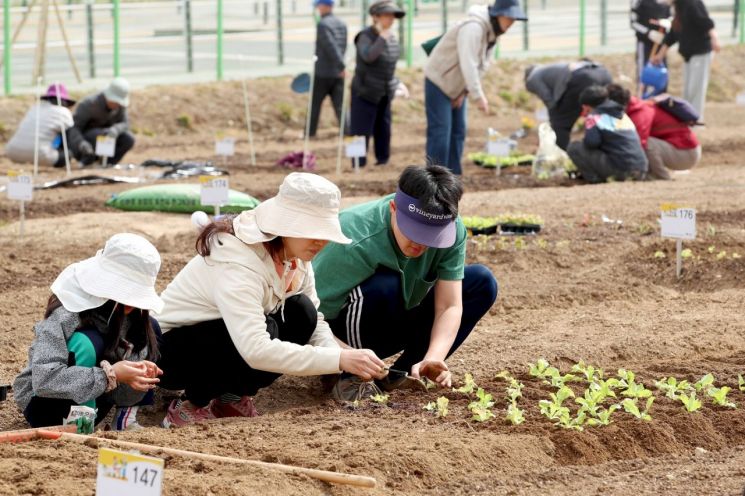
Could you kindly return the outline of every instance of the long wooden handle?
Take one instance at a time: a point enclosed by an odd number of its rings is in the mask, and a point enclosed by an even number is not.
[[[294,466],[290,465],[229,457],[209,454],[140,443],[82,435],[64,432],[49,431],[41,429],[38,433],[39,437],[46,439],[59,440],[57,439],[67,440],[83,444],[98,446],[98,443],[106,444],[117,447],[153,452],[158,451],[169,454],[212,461],[233,463],[256,466],[277,471],[294,474],[302,474],[326,482],[373,488],[376,484],[376,479],[372,477],[340,473],[329,471]]]
[[[42,430],[54,432],[64,432],[75,433],[77,430],[77,426],[73,424],[62,426],[52,426],[41,429],[39,428],[25,429],[0,432],[0,443],[13,442],[24,442],[40,438],[39,430]]]

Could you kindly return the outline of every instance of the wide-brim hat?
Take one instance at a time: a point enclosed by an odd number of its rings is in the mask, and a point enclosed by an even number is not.
[[[69,97],[69,94],[64,84],[58,83],[54,83],[49,86],[45,94],[40,97],[42,99],[57,103],[58,100],[64,103],[68,106],[74,105],[77,102]]]
[[[99,250],[95,256],[68,266],[57,278],[50,288],[69,312],[80,312],[99,307],[109,300],[113,300],[121,304],[158,313],[163,310],[164,303],[155,290],[155,282],[160,266],[160,258],[156,249],[145,239],[137,235],[124,233],[113,236],[106,244],[103,250]]]
[[[373,16],[375,15],[388,14],[393,14],[395,18],[403,18],[407,13],[398,6],[398,5],[391,0],[380,0],[373,3],[369,8],[369,14]]]
[[[443,211],[427,211],[419,200],[405,193],[399,189],[396,193],[394,199],[396,207],[396,222],[399,229],[407,238],[418,244],[432,248],[449,248],[455,243],[457,231],[454,216]]]
[[[129,96],[130,86],[127,80],[120,77],[115,78],[103,92],[105,98],[109,101],[114,102],[123,107],[129,107]]]
[[[295,173],[288,174],[280,187],[278,195],[263,202],[252,210],[243,212],[234,219],[233,224],[235,236],[245,243],[250,244],[269,241],[277,237],[285,237],[324,240],[346,245],[353,241],[343,234],[339,221],[340,191],[333,183],[320,176],[310,173]]]
[[[499,16],[511,18],[517,21],[526,21],[528,20],[527,16],[521,7],[518,0],[496,0],[489,8],[489,15],[492,17],[499,17]]]

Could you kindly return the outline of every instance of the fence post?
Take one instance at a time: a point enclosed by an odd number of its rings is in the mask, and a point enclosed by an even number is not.
[[[113,62],[114,64],[114,76],[117,77],[120,75],[120,8],[120,0],[113,0],[113,32],[114,38],[113,42],[114,58]]]
[[[745,44],[745,0],[739,0],[739,44]]]
[[[406,42],[406,65],[409,69],[413,64],[413,15],[410,15],[413,11],[414,0],[406,0],[407,9],[406,9],[408,13],[405,17],[406,21],[406,29],[407,33]]]
[[[187,68],[187,72],[193,72],[193,47],[192,30],[191,7],[191,0],[184,0],[184,21],[185,25],[184,29],[186,46]]]
[[[267,1],[264,1],[262,5],[263,10],[263,14],[262,16],[263,20],[263,24],[268,24],[269,20],[269,6]]]
[[[523,28],[523,51],[529,51],[529,21],[524,21],[526,22],[522,22]],[[524,3],[524,12],[527,18],[529,15],[529,0],[524,0],[523,5]]]
[[[600,19],[601,41],[601,45],[606,46],[607,44],[608,33],[607,16],[608,18],[607,0],[600,0]]]
[[[93,11],[93,0],[87,0],[85,8],[86,8],[87,41],[87,49],[89,69],[89,75],[91,79],[95,78],[96,71],[95,69],[94,34]]]
[[[444,34],[447,30],[448,26],[448,13],[447,8],[448,10],[447,0],[441,0],[442,14],[442,31]]]
[[[585,57],[585,46],[586,10],[586,0],[580,0],[580,15],[579,38],[579,53],[580,57]]]
[[[405,32],[405,26],[404,22],[399,20],[398,25],[398,37],[401,49],[399,55],[399,60],[405,60],[406,53],[405,49],[405,45],[407,38]],[[406,6],[404,3],[405,0],[397,0],[397,6],[403,10],[406,10]],[[407,11],[407,16],[410,15]]]
[[[222,81],[224,73],[223,70],[223,0],[217,0],[217,68],[216,66],[217,74],[217,81]]]
[[[10,4],[11,0],[4,0],[3,5],[4,22],[3,23],[4,34],[3,38],[4,48],[3,52],[4,74],[4,89],[5,95],[10,95],[12,90],[11,81],[11,39],[10,32],[11,28],[10,17]]]
[[[368,15],[368,0],[362,0],[361,5],[361,30],[365,29]]]
[[[282,0],[276,0],[277,6],[276,5],[277,25],[277,32],[278,54],[278,64],[283,66],[284,62],[284,54],[283,31],[283,27]]]

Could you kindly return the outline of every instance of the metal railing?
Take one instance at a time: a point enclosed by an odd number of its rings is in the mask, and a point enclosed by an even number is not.
[[[46,22],[46,57],[42,69],[46,80],[72,81],[74,72],[69,61],[61,29],[67,34],[71,56],[84,75],[83,86],[97,85],[113,76],[122,75],[139,84],[181,81],[205,81],[289,73],[310,69],[315,39],[315,23],[310,0],[181,0],[139,1],[113,0],[106,3],[89,0],[3,0],[3,85],[6,96],[16,88],[26,90],[32,86],[42,22],[41,6],[49,3],[51,11]],[[521,0],[531,21],[517,24],[501,38],[498,52],[500,57],[553,56],[575,56],[595,53],[628,52],[633,49],[634,37],[629,25],[628,1],[615,0]],[[422,64],[426,57],[419,45],[466,15],[470,0],[397,0],[410,13],[399,26],[405,64],[410,66]],[[745,43],[745,0],[707,0],[706,4],[716,22],[720,38],[725,43]],[[351,43],[354,33],[369,21],[366,13],[370,0],[337,0],[336,14],[348,23]],[[61,27],[52,13],[55,2],[61,13]]]

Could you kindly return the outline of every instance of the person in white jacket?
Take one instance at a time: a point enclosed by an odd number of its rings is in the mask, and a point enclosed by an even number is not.
[[[184,396],[172,402],[162,423],[163,427],[180,426],[213,418],[258,415],[251,398],[261,388],[268,386],[282,374],[305,376],[349,372],[366,381],[386,376],[385,364],[372,351],[341,348],[318,309],[320,302],[317,297],[311,260],[330,241],[346,244],[351,242],[341,231],[338,218],[340,191],[331,181],[311,173],[292,173],[285,178],[276,196],[237,216],[225,216],[203,227],[196,243],[198,254],[181,271],[161,294],[166,306],[157,318],[164,333],[158,365],[163,371],[160,385],[168,389],[184,389]]]
[[[40,164],[49,166],[60,167],[65,167],[65,158],[62,145],[61,134],[73,126],[73,118],[70,109],[76,104],[75,100],[70,99],[67,90],[63,84],[56,83],[49,86],[45,95],[40,97],[40,101],[29,110],[20,123],[16,132],[6,145],[6,155],[15,163],[33,163],[34,159],[35,138],[38,118],[39,146],[38,159]]]
[[[496,0],[492,6],[478,5],[470,8],[466,19],[449,29],[436,44],[425,67],[425,107],[427,119],[427,131],[426,152],[429,163],[448,167],[455,174],[462,174],[461,161],[466,133],[466,101],[470,97],[485,114],[489,111],[488,100],[481,85],[481,78],[489,66],[498,37],[505,33],[516,20],[527,21],[526,17],[517,0]]]

